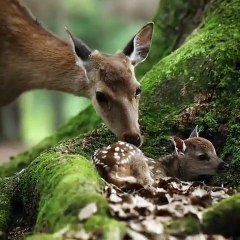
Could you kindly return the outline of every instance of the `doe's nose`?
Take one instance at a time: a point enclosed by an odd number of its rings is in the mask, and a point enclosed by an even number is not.
[[[141,135],[137,134],[130,134],[126,133],[124,134],[123,135],[123,139],[124,141],[132,144],[138,147],[142,144],[142,139]]]
[[[221,171],[225,171],[229,170],[230,165],[227,163],[223,161],[219,164],[218,169]]]

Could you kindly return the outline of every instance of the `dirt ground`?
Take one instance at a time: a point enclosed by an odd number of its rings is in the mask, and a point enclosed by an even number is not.
[[[11,156],[14,156],[26,150],[28,148],[21,143],[19,142],[14,142],[10,141],[12,142],[0,142],[0,164],[9,160]]]

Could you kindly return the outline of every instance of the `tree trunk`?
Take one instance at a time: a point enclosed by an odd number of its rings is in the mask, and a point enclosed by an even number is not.
[[[159,8],[153,20],[155,24],[154,33],[152,44],[152,48],[150,53],[146,61],[137,67],[137,77],[141,77],[155,65],[158,61],[172,52],[182,45],[186,38],[196,29],[200,26],[203,20],[204,16],[208,9],[211,0],[191,0],[187,1],[183,0],[174,0],[170,1],[166,0],[161,0],[160,3]]]
[[[155,158],[170,152],[172,147],[169,139],[174,133],[185,138],[194,126],[198,124],[202,132],[201,136],[206,137],[214,142],[218,153],[222,158],[230,163],[232,167],[227,174],[216,176],[215,182],[238,186],[240,175],[240,154],[239,141],[240,129],[239,125],[240,107],[240,63],[240,23],[239,19],[240,5],[240,0],[216,0],[211,7],[203,25],[196,34],[192,35],[181,47],[157,63],[152,70],[148,72],[142,80],[143,95],[141,101],[141,116],[140,121],[145,138],[145,142],[142,149],[147,156]],[[37,158],[44,147],[38,146],[32,152],[16,157],[7,167],[3,166],[2,175],[10,174],[23,166],[30,164],[26,171],[18,175],[18,183],[14,190],[14,198],[23,203],[25,216],[34,227],[35,233],[43,232],[52,233],[67,226],[74,232],[80,225],[89,231],[100,231],[106,239],[120,239],[125,230],[124,226],[108,215],[106,201],[99,193],[102,186],[94,167],[89,161],[94,151],[98,148],[113,142],[115,138],[106,128],[102,126],[87,134],[76,137],[76,133],[74,129],[80,127],[77,120],[81,121],[81,114],[70,123],[61,129],[59,133],[51,138],[46,147],[57,144]],[[238,220],[235,224],[235,214],[228,214],[230,208],[232,213],[239,212],[240,195],[236,195],[203,212],[205,221],[201,226],[206,233],[229,234],[229,230],[225,228],[215,228],[216,219],[224,226],[232,222],[230,235],[239,234]],[[93,201],[97,203],[98,213],[92,216],[85,222],[79,223],[77,216],[79,209]],[[108,229],[113,229],[111,237],[107,236]],[[220,204],[227,204],[220,213],[216,212],[224,205]],[[63,138],[68,140],[58,143]]]

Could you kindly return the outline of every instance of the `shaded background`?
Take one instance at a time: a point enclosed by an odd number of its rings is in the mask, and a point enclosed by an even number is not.
[[[58,35],[67,39],[64,27],[66,26],[76,35],[86,42],[91,48],[100,50],[109,53],[113,53],[122,48],[144,24],[152,19],[158,7],[160,0],[66,0],[25,0],[25,1],[39,21],[39,22]],[[67,94],[51,91],[38,90],[23,94],[18,100],[5,107],[0,110],[0,161],[5,161],[11,156],[28,148],[40,141],[40,140],[54,132],[57,127],[89,105],[90,101],[84,98],[74,96]]]

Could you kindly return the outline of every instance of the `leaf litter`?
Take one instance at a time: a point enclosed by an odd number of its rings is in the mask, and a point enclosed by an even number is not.
[[[209,236],[201,233],[189,236],[184,232],[168,232],[167,229],[169,225],[172,221],[181,219],[190,216],[196,219],[201,223],[203,210],[208,207],[233,194],[234,190],[221,187],[212,186],[208,186],[201,182],[187,182],[181,181],[175,178],[166,177],[156,180],[156,187],[154,191],[147,189],[141,188],[137,190],[123,189],[118,189],[115,185],[107,183],[104,190],[104,194],[108,200],[110,209],[110,214],[119,220],[126,222],[127,228],[127,233],[124,239],[142,240],[149,239],[178,240],[182,239],[191,240],[216,240],[226,239],[222,236]]]
[[[200,233],[193,235],[189,235],[183,228],[171,230],[168,228],[173,221],[179,220],[190,216],[201,223],[203,210],[208,207],[226,198],[235,193],[235,190],[226,188],[206,185],[202,182],[185,182],[175,178],[169,177],[160,178],[155,181],[155,190],[142,188],[144,186],[136,186],[133,188],[130,183],[128,189],[121,189],[112,184],[105,182],[106,184],[103,193],[108,201],[110,213],[111,216],[120,221],[126,222],[126,233],[123,239],[126,240],[225,240],[224,236],[216,235],[207,235]],[[61,234],[62,239],[98,240],[103,239],[102,230],[98,229],[92,232],[87,232],[84,228],[77,232],[67,231],[67,227],[57,232],[59,238]],[[89,203],[79,211],[78,218],[80,222],[84,222],[100,210],[95,203]],[[120,239],[120,234],[117,239]]]

